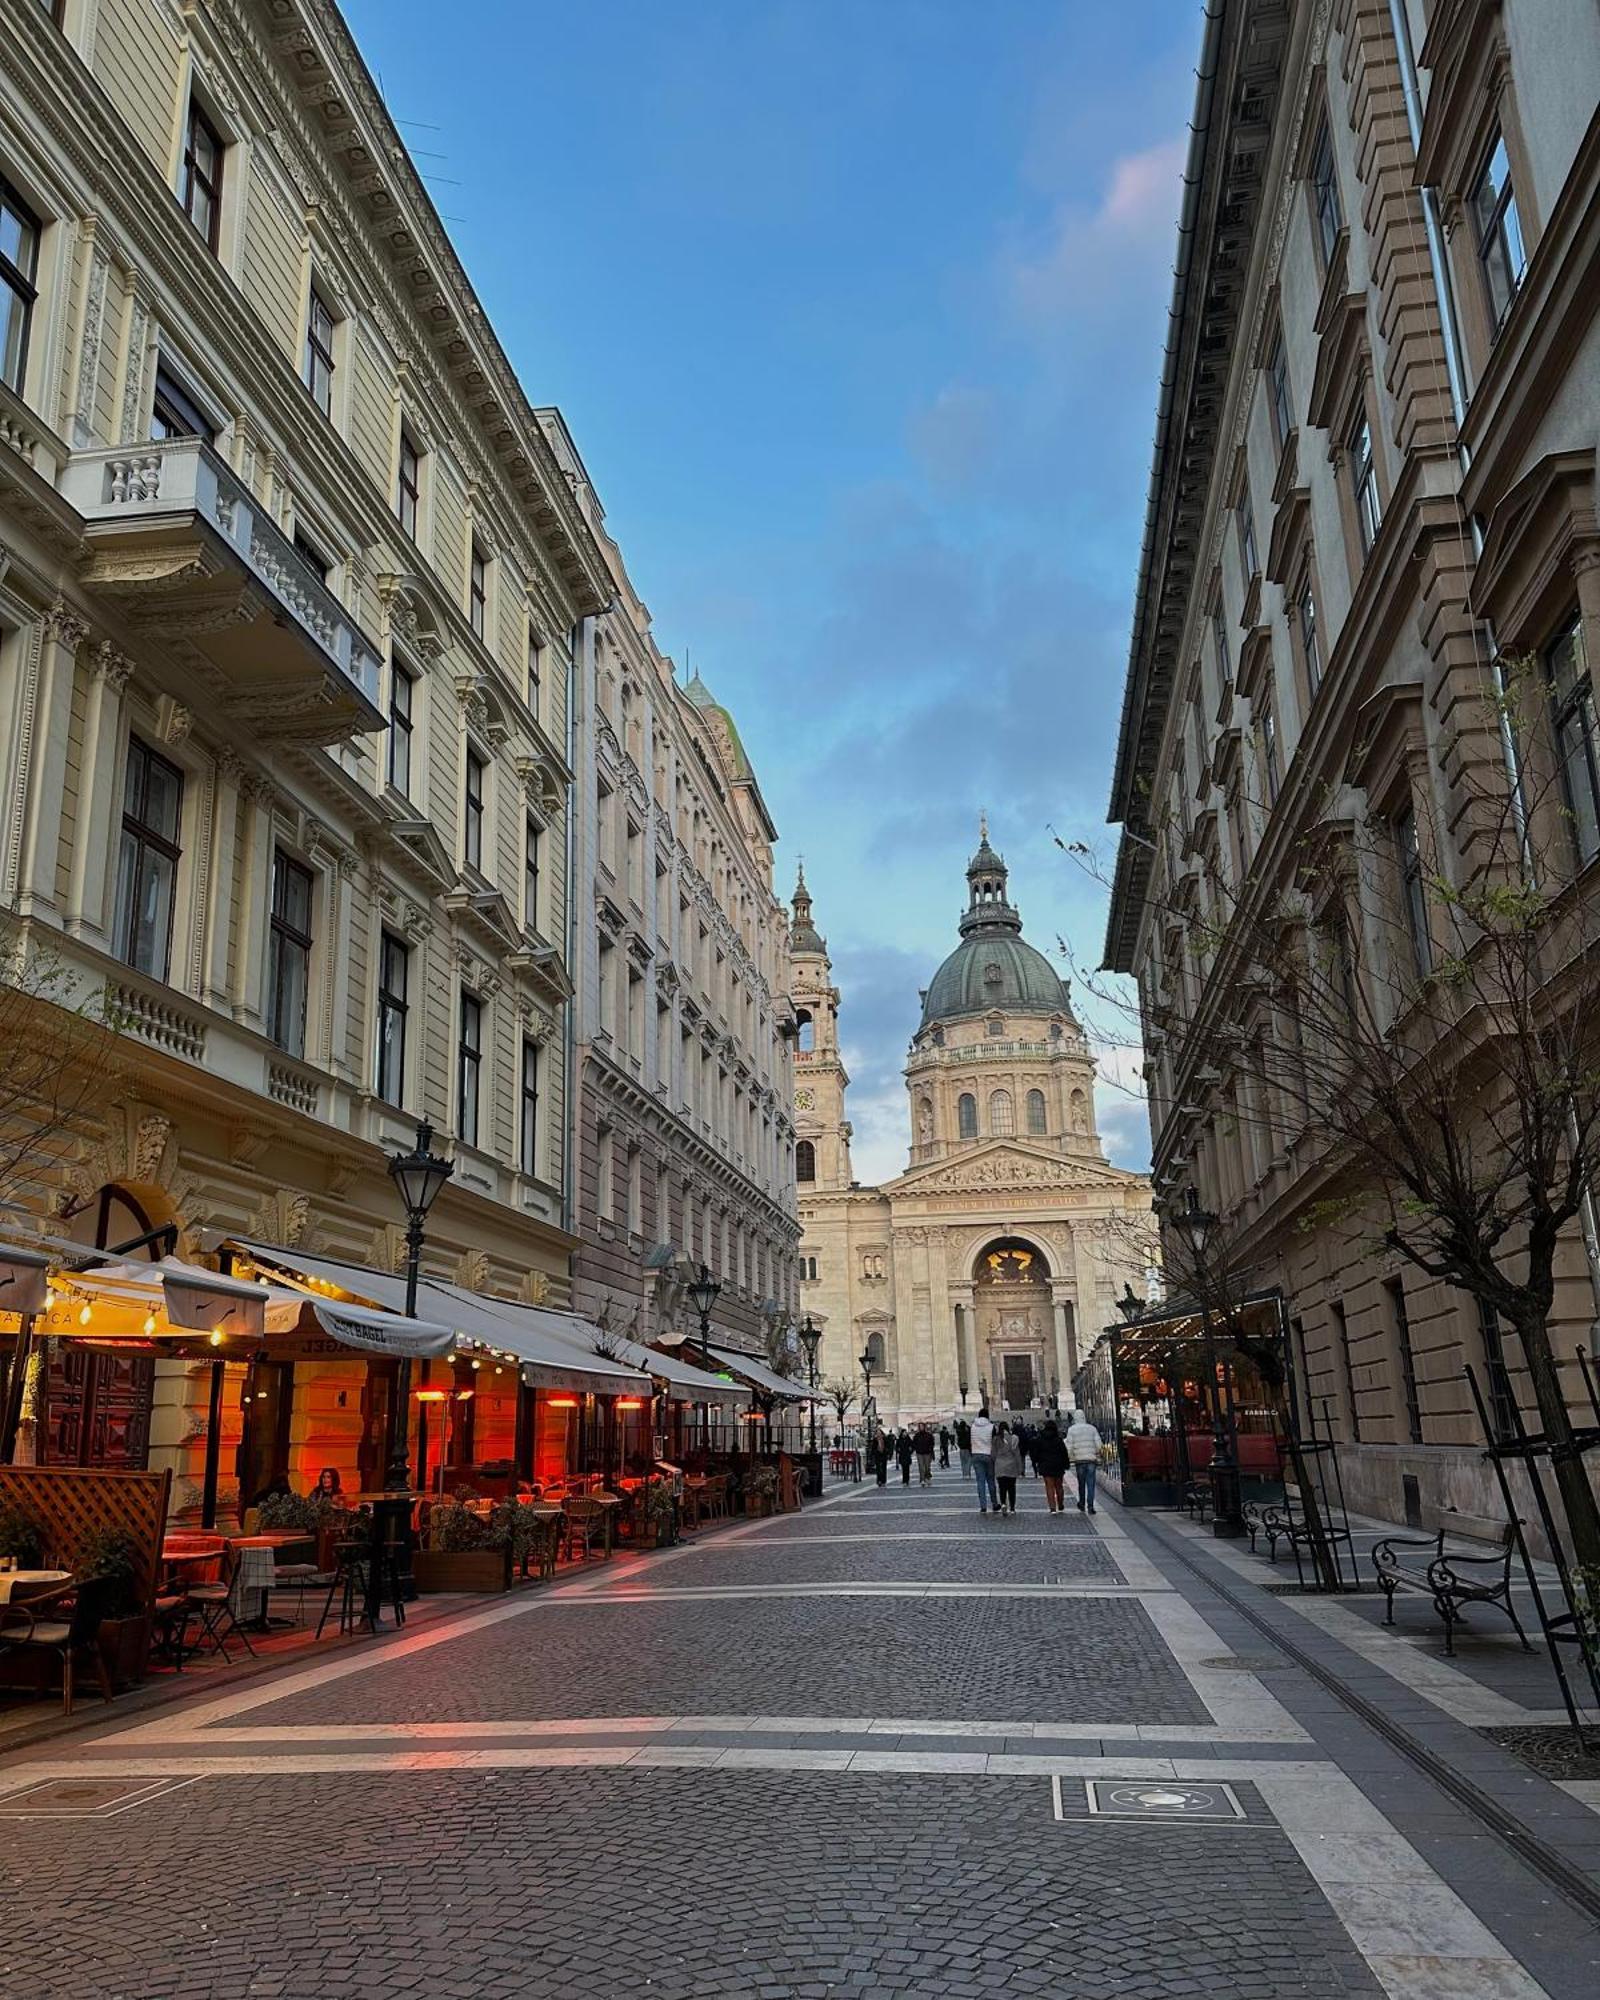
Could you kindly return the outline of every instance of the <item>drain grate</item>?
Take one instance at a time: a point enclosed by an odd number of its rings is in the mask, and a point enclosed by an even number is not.
[[[1208,1670],[1256,1674],[1292,1671],[1293,1662],[1267,1656],[1247,1656],[1223,1655],[1205,1658],[1196,1663],[1201,1667]]]
[[[199,1781],[195,1776],[149,1779],[106,1776],[45,1779],[0,1797],[0,1819],[50,1818],[109,1818]]]

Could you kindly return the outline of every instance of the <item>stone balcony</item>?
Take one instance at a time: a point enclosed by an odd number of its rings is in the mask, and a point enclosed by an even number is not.
[[[75,451],[60,473],[57,490],[82,519],[90,556],[83,575],[89,589],[115,601],[133,625],[156,636],[199,677],[223,707],[266,737],[326,744],[380,728],[378,653],[352,617],[208,443],[197,437]]]

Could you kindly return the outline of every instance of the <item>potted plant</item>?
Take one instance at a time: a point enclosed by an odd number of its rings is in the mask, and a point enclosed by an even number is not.
[[[43,1566],[43,1538],[38,1524],[11,1503],[0,1502],[0,1556],[14,1558],[18,1568],[38,1568]]]
[[[137,1545],[132,1535],[123,1529],[107,1527],[91,1531],[77,1546],[72,1566],[79,1583],[94,1581],[106,1585],[105,1607],[98,1633],[98,1644],[114,1686],[129,1686],[141,1679],[147,1662],[150,1639],[150,1612],[137,1601]]]
[[[447,1503],[434,1506],[429,1522],[427,1546],[418,1549],[413,1556],[413,1573],[419,1593],[465,1592],[494,1593],[506,1591],[511,1581],[512,1525],[499,1507],[487,1519],[477,1513],[459,1495]]]
[[[670,1479],[652,1479],[640,1490],[636,1504],[641,1510],[639,1514],[639,1546],[669,1547],[677,1540],[678,1508]]]

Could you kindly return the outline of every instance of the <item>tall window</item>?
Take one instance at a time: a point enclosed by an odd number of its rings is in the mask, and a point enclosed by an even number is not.
[[[1361,1443],[1360,1415],[1353,1369],[1353,1358],[1346,1311],[1342,1303],[1336,1301],[1331,1307],[1336,1348],[1339,1361],[1348,1417],[1350,1442]]]
[[[1588,669],[1582,619],[1577,615],[1546,652],[1546,669],[1550,687],[1553,731],[1576,854],[1580,863],[1588,863],[1600,850],[1600,757],[1593,686]]]
[[[815,1146],[811,1140],[801,1140],[796,1143],[795,1154],[796,1178],[798,1182],[814,1182],[816,1177]]]
[[[310,871],[280,850],[274,854],[269,955],[268,1032],[272,1040],[294,1056],[304,1054],[310,957],[313,881]]]
[[[7,181],[0,177],[0,379],[19,394],[23,386],[33,305],[35,301],[39,231],[38,221]]]
[[[464,819],[463,849],[465,864],[481,870],[484,806],[484,786],[485,766],[482,758],[469,747],[465,760]]]
[[[385,929],[381,936],[379,980],[376,1064],[376,1092],[379,1098],[395,1106],[402,1104],[404,1095],[408,997],[409,950],[404,942]]]
[[[420,457],[415,443],[408,430],[403,425],[400,432],[396,498],[396,514],[403,529],[412,539],[416,538],[420,489]]]
[[[474,633],[482,640],[486,635],[487,561],[475,540],[471,547],[469,571],[469,619]]]
[[[1347,439],[1347,454],[1352,490],[1363,554],[1371,551],[1381,522],[1381,501],[1376,474],[1373,444],[1369,422],[1364,407],[1357,416]]]
[[[333,565],[322,551],[300,527],[296,526],[293,533],[292,542],[295,553],[313,572],[319,582],[327,586]]]
[[[1395,821],[1395,835],[1405,917],[1416,969],[1425,976],[1431,971],[1431,943],[1428,925],[1423,869],[1415,810],[1408,809]]]
[[[1281,783],[1280,756],[1274,708],[1270,695],[1264,695],[1260,705],[1259,734],[1263,778],[1269,807],[1277,803]]]
[[[415,674],[394,654],[391,658],[391,669],[387,758],[388,783],[403,795],[409,795],[411,776]]]
[[[1325,117],[1320,127],[1312,159],[1310,182],[1316,237],[1324,268],[1331,262],[1343,222],[1329,125]]]
[[[1308,693],[1311,697],[1315,696],[1320,686],[1322,671],[1315,599],[1308,567],[1295,601],[1295,616]]]
[[[1497,135],[1473,188],[1471,204],[1476,231],[1478,256],[1483,275],[1491,322],[1497,333],[1521,284],[1527,260],[1519,211],[1503,136]]]
[[[958,1100],[958,1136],[963,1139],[975,1139],[978,1135],[977,1108],[975,1096],[969,1093],[963,1093]]]
[[[1237,516],[1242,575],[1247,590],[1260,569],[1251,499],[1247,492],[1239,502]]]
[[[1409,1324],[1403,1281],[1397,1278],[1385,1283],[1384,1289],[1388,1298],[1397,1342],[1409,1440],[1413,1444],[1423,1443],[1423,1430],[1414,1352]]]
[[[1267,368],[1267,379],[1275,440],[1281,450],[1293,428],[1286,350],[1281,331],[1275,337]]]
[[[192,94],[189,105],[180,182],[180,201],[189,218],[214,254],[218,248],[224,151],[221,139]]]
[[[545,650],[545,645],[535,628],[530,625],[528,636],[527,657],[527,706],[537,715],[539,708]]]
[[[209,442],[213,439],[212,425],[197,403],[164,367],[158,366],[149,435],[153,441],[199,436]]]
[[[136,737],[129,737],[117,886],[114,947],[123,962],[159,981],[168,977],[179,842],[183,782],[181,772]]]
[[[1044,1136],[1047,1131],[1047,1114],[1044,1093],[1036,1088],[1028,1092],[1026,1102],[1026,1118],[1028,1134],[1035,1136]]]
[[[524,900],[523,921],[528,929],[537,931],[539,924],[539,905],[541,850],[541,833],[537,822],[531,816],[526,820],[525,835],[524,881]]]
[[[305,383],[322,413],[331,416],[334,357],[333,352],[334,318],[314,284],[309,293],[303,371]]]
[[[522,1171],[531,1177],[537,1174],[540,1065],[540,1045],[534,1040],[525,1038],[522,1045],[520,1089],[520,1158]]]
[[[996,1090],[989,1095],[989,1120],[991,1133],[997,1135],[1009,1135],[1015,1132],[1014,1102],[1010,1092],[1005,1090]]]
[[[1220,681],[1226,682],[1230,672],[1230,662],[1227,642],[1225,619],[1220,593],[1212,606],[1210,617],[1212,638]]]
[[[460,995],[460,1018],[457,1081],[458,1113],[458,1136],[463,1143],[477,1146],[479,1130],[479,1092],[482,1049],[482,1002],[464,988]]]

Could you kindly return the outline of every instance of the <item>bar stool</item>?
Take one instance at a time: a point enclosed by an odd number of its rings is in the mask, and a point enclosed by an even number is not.
[[[335,1566],[315,1635],[320,1640],[336,1594],[340,1597],[340,1633],[353,1632],[364,1615],[368,1544],[362,1539],[341,1539],[334,1544]]]

